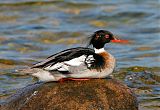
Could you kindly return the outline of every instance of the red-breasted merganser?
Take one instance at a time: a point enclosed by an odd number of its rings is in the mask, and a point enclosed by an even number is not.
[[[94,33],[91,37],[89,44],[93,46],[94,49],[82,47],[73,48],[62,51],[53,55],[52,55],[43,61],[38,63],[34,65],[28,69],[23,70],[23,72],[28,73],[33,76],[38,78],[41,81],[47,82],[54,81],[59,81],[66,78],[69,79],[69,78],[74,80],[79,79],[101,78],[105,78],[113,72],[115,65],[115,59],[111,54],[104,50],[104,46],[106,43],[113,42],[121,42],[115,38],[111,32],[104,30],[99,30],[95,32]]]

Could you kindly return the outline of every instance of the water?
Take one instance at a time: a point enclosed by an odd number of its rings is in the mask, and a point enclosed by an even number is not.
[[[160,55],[160,20],[159,22],[160,16],[159,12],[160,4],[158,0],[137,0],[109,1],[103,0],[99,1],[97,0],[91,1],[87,0],[83,1],[63,0],[65,1],[37,0],[0,0],[0,88],[0,97],[2,102],[10,95],[14,93],[16,89],[24,87],[29,84],[36,82],[36,80],[28,76],[21,76],[14,73],[15,69],[29,66],[38,61],[40,61],[50,55],[64,49],[79,46],[83,46],[85,38],[91,35],[95,31],[99,29],[105,29],[109,30],[115,34],[120,38],[129,40],[130,44],[109,44],[105,46],[105,49],[115,56],[117,60],[117,66],[114,74],[115,78],[122,80],[126,84],[135,90],[139,100],[139,106],[141,110],[158,110],[160,101]]]

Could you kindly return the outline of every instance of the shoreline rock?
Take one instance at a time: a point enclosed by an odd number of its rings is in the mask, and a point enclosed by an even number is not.
[[[42,84],[43,83],[36,84],[29,86],[26,87],[19,91],[11,97],[7,99],[5,103],[1,104],[0,110],[5,110],[56,110],[138,110],[138,106],[136,97],[132,90],[128,87],[120,82],[114,79],[90,79],[92,80],[84,81],[66,81],[61,83],[59,82],[54,82]]]

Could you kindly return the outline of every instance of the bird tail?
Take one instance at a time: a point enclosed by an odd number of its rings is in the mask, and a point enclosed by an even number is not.
[[[42,69],[36,68],[26,68],[24,69],[20,69],[14,70],[17,72],[22,74],[23,75],[31,75],[35,73],[43,71]]]
[[[44,82],[57,81],[63,78],[67,78],[65,77],[67,76],[60,73],[52,72],[54,73],[38,68],[28,68],[26,69],[21,69],[17,70],[19,74],[20,72],[22,76],[23,75],[30,75],[34,77],[37,77],[39,80]]]

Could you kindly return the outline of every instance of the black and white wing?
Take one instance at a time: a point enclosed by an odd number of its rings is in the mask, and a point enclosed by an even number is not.
[[[31,68],[42,68],[46,70],[52,71],[53,70],[64,71],[68,71],[69,66],[78,66],[83,63],[86,64],[87,68],[91,69],[94,68],[98,68],[98,66],[102,66],[103,64],[103,59],[100,55],[96,54],[95,54],[94,50],[89,48],[77,47],[78,48],[73,48],[62,51],[47,58],[47,59],[32,66]]]

